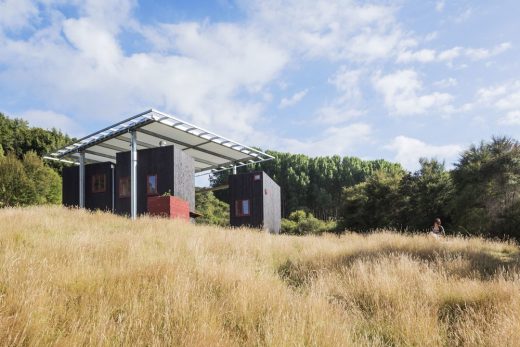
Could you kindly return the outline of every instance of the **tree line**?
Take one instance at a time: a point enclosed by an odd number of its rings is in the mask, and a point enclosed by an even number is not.
[[[287,218],[284,223],[290,233],[302,233],[328,230],[340,232],[346,229],[360,231],[367,231],[379,228],[395,228],[401,230],[419,230],[428,228],[434,217],[441,217],[449,232],[457,233],[520,238],[520,145],[517,140],[505,137],[498,137],[471,146],[461,153],[452,170],[448,171],[443,163],[433,159],[420,159],[420,169],[415,172],[408,172],[399,164],[381,160],[364,160],[354,157],[327,156],[317,157],[272,151],[266,151],[276,159],[246,167],[239,168],[239,172],[263,170],[281,186],[282,198],[282,215]],[[74,140],[56,129],[48,130],[29,126],[27,122],[19,119],[11,119],[0,113],[0,206],[26,205],[45,203],[59,203],[61,199],[61,163],[42,161],[41,156]],[[225,191],[218,191],[214,194],[198,193],[198,206],[206,223],[225,224],[228,212],[224,203],[228,201]],[[216,186],[226,183],[228,172],[221,172],[210,176],[211,185]]]
[[[489,141],[474,145],[463,151],[451,171],[446,170],[444,163],[432,159],[420,158],[420,170],[408,173],[401,165],[381,160],[365,161],[358,158],[333,156],[312,158],[304,155],[266,151],[276,158],[271,161],[260,163],[252,167],[242,167],[239,171],[263,170],[281,186],[282,196],[282,212],[290,231],[307,230],[309,225],[317,225],[319,229],[328,224],[318,224],[315,217],[336,222],[335,231],[341,232],[345,230],[368,231],[380,228],[394,228],[400,230],[423,230],[429,228],[434,218],[438,217],[442,219],[449,232],[476,235],[520,238],[520,145],[517,140],[505,137],[495,137]],[[212,185],[217,186],[227,181],[227,172],[215,173],[211,179]],[[223,198],[222,193],[218,192],[218,198]]]
[[[71,138],[56,129],[48,130],[30,126],[27,122],[20,119],[11,119],[0,113],[0,207],[11,206],[18,206],[49,203],[56,204],[61,202],[61,163],[51,162],[44,163],[40,157],[71,142]]]
[[[364,181],[376,172],[391,172],[402,169],[401,165],[383,160],[363,160],[356,157],[342,157],[338,156],[322,157],[311,157],[301,154],[286,153],[268,150],[267,153],[275,157],[275,160],[268,161],[245,167],[239,167],[237,172],[264,171],[281,186],[281,198],[282,216],[287,217],[292,211],[303,210],[310,212],[315,216],[321,219],[340,218],[340,209],[343,198],[342,188],[353,186]],[[212,186],[217,186],[227,183],[228,171],[222,171],[211,176],[210,181]],[[224,201],[227,201],[226,191],[219,191],[214,194]]]

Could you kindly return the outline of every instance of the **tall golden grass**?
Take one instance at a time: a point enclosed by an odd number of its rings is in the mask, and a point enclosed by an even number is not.
[[[486,241],[481,239],[450,238],[440,241],[417,235],[408,236],[387,232],[380,232],[365,236],[354,234],[298,237],[276,236],[253,230],[206,227],[152,218],[142,218],[134,222],[118,216],[55,207],[6,208],[0,211],[0,345],[15,346],[138,345],[241,346],[350,346],[514,346],[520,344],[520,249],[512,243]]]

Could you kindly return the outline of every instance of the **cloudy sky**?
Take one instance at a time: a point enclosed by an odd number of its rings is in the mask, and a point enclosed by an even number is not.
[[[516,0],[490,1],[377,1],[373,2],[292,0],[139,1],[135,0],[0,0],[0,111],[43,127],[57,127],[74,136],[83,135],[150,108],[161,110],[246,144],[271,149],[317,155],[350,155],[370,159],[383,158],[400,162],[408,169],[415,170],[419,156],[436,157],[451,165],[464,147],[495,135],[520,136],[520,20],[520,2]]]

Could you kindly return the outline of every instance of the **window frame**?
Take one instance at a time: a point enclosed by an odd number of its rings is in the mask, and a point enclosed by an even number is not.
[[[152,175],[147,175],[146,182],[146,191],[148,196],[153,196],[158,195],[158,175],[156,174],[150,174]],[[149,179],[151,177],[155,177],[155,192],[151,192],[150,190]]]
[[[121,198],[126,198],[130,197],[131,193],[131,186],[130,177],[126,176],[122,177],[119,177],[118,186],[118,197]],[[128,194],[123,194],[122,189],[122,183],[123,181],[127,181],[128,189]]]
[[[251,216],[251,199],[240,199],[235,201],[235,216],[240,217],[244,217]],[[248,212],[246,213],[244,213],[243,204],[247,201]]]
[[[105,193],[107,190],[107,183],[106,174],[95,174],[91,176],[91,192],[94,193]],[[100,178],[102,179],[97,183],[103,183],[102,188],[96,187],[96,180]]]

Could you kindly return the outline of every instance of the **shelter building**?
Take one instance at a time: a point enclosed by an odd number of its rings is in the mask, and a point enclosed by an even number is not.
[[[139,214],[147,212],[146,198],[150,196],[168,193],[188,202],[190,211],[195,213],[194,190],[194,177],[224,170],[232,170],[235,174],[238,167],[273,159],[273,157],[263,152],[231,140],[162,112],[151,109],[100,130],[50,154],[45,158],[77,164],[77,167],[65,168],[63,174],[63,202],[67,205],[76,205],[82,208],[107,210],[122,214],[127,214],[134,218]]]
[[[279,234],[281,227],[281,204],[280,187],[265,172],[260,171],[230,175],[228,178],[229,188],[230,212],[230,226],[251,226],[266,229],[273,233]]]

